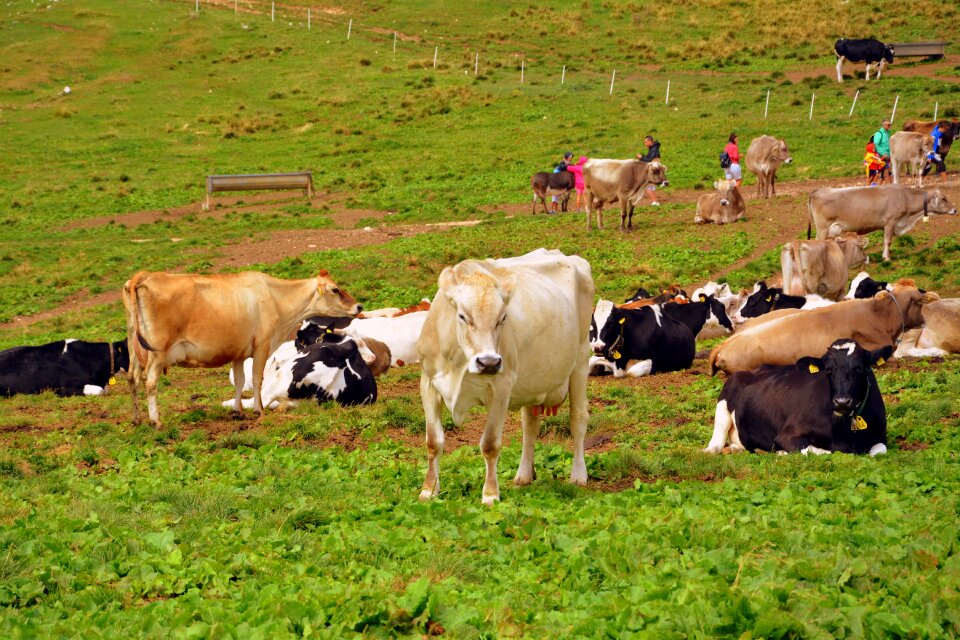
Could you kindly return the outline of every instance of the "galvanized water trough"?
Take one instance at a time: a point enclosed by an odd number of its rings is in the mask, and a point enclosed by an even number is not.
[[[219,175],[208,175],[206,179],[206,196],[202,207],[205,211],[210,209],[213,192],[260,190],[280,190],[303,189],[305,197],[313,198],[312,172],[293,172],[291,173]]]

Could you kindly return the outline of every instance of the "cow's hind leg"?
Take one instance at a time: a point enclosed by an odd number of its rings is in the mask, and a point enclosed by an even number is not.
[[[420,495],[420,500],[428,500],[436,496],[439,490],[439,463],[444,447],[444,435],[442,425],[442,400],[440,394],[435,390],[427,375],[422,375],[420,386],[421,398],[425,416],[426,445],[428,461],[427,471]]]
[[[536,477],[534,462],[534,453],[536,440],[539,432],[540,422],[539,414],[534,413],[533,407],[526,406],[521,408],[522,434],[522,452],[519,467],[513,483],[517,486],[529,485]]]
[[[842,75],[842,67],[844,60],[844,56],[839,56],[836,67],[838,82],[842,83],[843,80]]]
[[[157,392],[158,380],[163,368],[163,361],[152,352],[148,357],[146,369],[146,375],[145,388],[147,399],[149,419],[154,426],[158,428],[162,426],[159,416],[157,401]]]
[[[571,435],[573,439],[573,462],[570,479],[571,483],[584,486],[587,482],[587,473],[584,456],[584,440],[589,420],[589,407],[587,397],[587,392],[589,368],[589,357],[583,357],[574,370],[569,380],[570,424]]]
[[[232,371],[234,375],[235,391],[234,406],[234,411],[241,414],[243,407],[242,391],[245,383],[244,360],[242,359],[232,363]]]
[[[143,376],[143,369],[132,345],[128,340],[129,365],[127,373],[128,384],[131,394],[133,418],[132,419],[133,424],[139,424],[141,421],[141,415],[139,403],[139,390]]]

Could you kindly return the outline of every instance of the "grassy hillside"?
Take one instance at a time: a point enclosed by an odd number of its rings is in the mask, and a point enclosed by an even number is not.
[[[806,191],[817,180],[860,175],[863,143],[899,97],[897,119],[960,114],[956,68],[897,62],[913,75],[833,82],[831,44],[838,36],[958,40],[958,9],[953,2],[922,1],[903,11],[881,2],[543,2],[350,2],[321,6],[286,0],[271,23],[266,2],[210,3],[159,1],[60,0],[49,5],[13,0],[0,9],[0,321],[47,311],[41,321],[0,326],[0,348],[69,337],[118,340],[126,331],[116,290],[138,268],[210,271],[277,232],[405,224],[475,218],[482,225],[411,235],[368,246],[313,250],[255,266],[281,277],[302,277],[327,267],[367,307],[407,304],[433,292],[439,269],[465,258],[554,247],[589,258],[600,295],[620,300],[638,287],[697,282],[717,274],[738,287],[777,271],[779,244],[804,232]],[[499,471],[504,501],[494,509],[480,508],[483,460],[476,448],[484,414],[478,409],[461,428],[448,427],[439,501],[424,505],[415,500],[425,470],[418,366],[395,369],[379,380],[379,403],[354,409],[308,403],[284,413],[236,419],[218,403],[233,395],[224,371],[172,369],[161,381],[162,430],[132,426],[125,380],[107,397],[59,399],[50,394],[0,399],[0,637],[628,637],[903,638],[960,636],[957,540],[960,359],[890,362],[877,375],[888,409],[890,454],[880,458],[702,454],[722,380],[710,377],[701,359],[688,371],[636,380],[591,379],[587,489],[570,487],[566,413],[544,420],[534,485],[520,490],[509,485],[520,456],[517,417],[510,417]],[[645,132],[660,138],[673,185],[661,209],[638,211],[635,234],[584,230],[582,216],[529,217],[529,175],[552,164],[564,150],[596,157],[627,157],[639,150]],[[764,132],[786,138],[795,160],[779,177],[802,185],[767,203],[749,199],[748,221],[722,228],[692,226],[694,197],[719,176],[716,157],[731,129],[745,142]],[[879,264],[878,235],[872,237],[870,273],[883,279],[907,276],[947,296],[960,294],[960,242],[955,219],[935,219],[895,242],[893,263]],[[321,198],[265,204],[249,193],[205,215],[198,210],[206,174],[312,169]],[[98,298],[103,304],[55,314],[61,303]]]

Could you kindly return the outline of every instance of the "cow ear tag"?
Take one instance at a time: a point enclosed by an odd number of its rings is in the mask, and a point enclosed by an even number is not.
[[[625,317],[619,320],[619,324],[621,324],[621,325],[625,323]]]
[[[615,360],[619,360],[621,357],[621,355],[619,351],[612,351],[611,354]]]
[[[771,302],[772,298],[772,296],[767,296],[765,300],[767,302]]]
[[[116,383],[116,378],[113,376],[111,376],[108,381],[108,385],[115,385]]]
[[[809,364],[811,365],[808,365],[809,372],[812,374],[816,374],[820,371],[819,367],[813,364]]]
[[[328,334],[332,334],[334,332],[331,329],[327,328],[325,332]]]
[[[929,217],[930,216],[926,215],[922,217],[922,221],[925,223],[929,221]]]
[[[701,302],[705,302],[707,298],[706,295],[705,295],[701,293],[699,297],[699,299]]]
[[[856,431],[868,429],[868,424],[862,416],[856,416],[856,417],[851,425],[851,429]]]
[[[885,363],[885,359],[881,357],[879,358],[878,358],[875,364],[875,367],[879,367],[883,365]]]

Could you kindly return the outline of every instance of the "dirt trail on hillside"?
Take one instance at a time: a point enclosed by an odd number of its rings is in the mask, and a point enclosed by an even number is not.
[[[398,238],[440,231],[459,226],[470,226],[483,223],[477,220],[429,224],[383,224],[393,212],[362,209],[349,209],[343,204],[349,197],[349,193],[318,194],[309,205],[320,214],[328,215],[333,223],[331,228],[277,231],[262,239],[247,239],[222,249],[222,256],[214,260],[212,270],[235,269],[258,264],[270,264],[305,253],[383,244]],[[765,200],[756,199],[754,185],[746,187],[744,194],[747,199],[747,221],[730,226],[704,225],[701,229],[704,247],[709,247],[712,241],[740,229],[739,224],[748,224],[760,240],[751,254],[711,274],[710,279],[715,281],[743,267],[769,251],[797,237],[808,223],[804,197],[813,189],[824,186],[860,186],[860,180],[850,177],[778,184],[778,198]],[[87,219],[73,223],[64,229],[92,228],[113,223],[131,227],[163,220],[175,220],[190,215],[220,217],[232,212],[268,213],[290,204],[304,202],[298,191],[294,197],[290,194],[258,194],[241,198],[224,198],[220,200],[221,209],[201,213],[199,203],[163,210],[149,210]],[[91,307],[115,303],[120,300],[119,290],[111,290],[92,295],[85,289],[70,295],[60,306],[29,316],[19,317],[10,322],[0,324],[0,330],[25,326]],[[692,224],[693,211],[692,207],[657,209],[646,206],[635,211],[638,239],[645,225],[661,222]],[[929,246],[941,237],[956,233],[955,221],[942,217],[935,217],[921,228],[931,239],[917,248]],[[659,192],[662,203],[693,205],[704,191],[689,189],[667,189]],[[530,203],[492,204],[482,209],[489,212],[503,212],[511,216],[530,216]],[[954,173],[942,189],[953,202],[960,202],[960,181]],[[617,233],[619,210],[609,208],[604,217],[608,233]],[[356,228],[361,221],[380,221],[380,224]],[[939,183],[931,181],[927,186],[940,187]],[[697,283],[683,283],[692,287]]]

